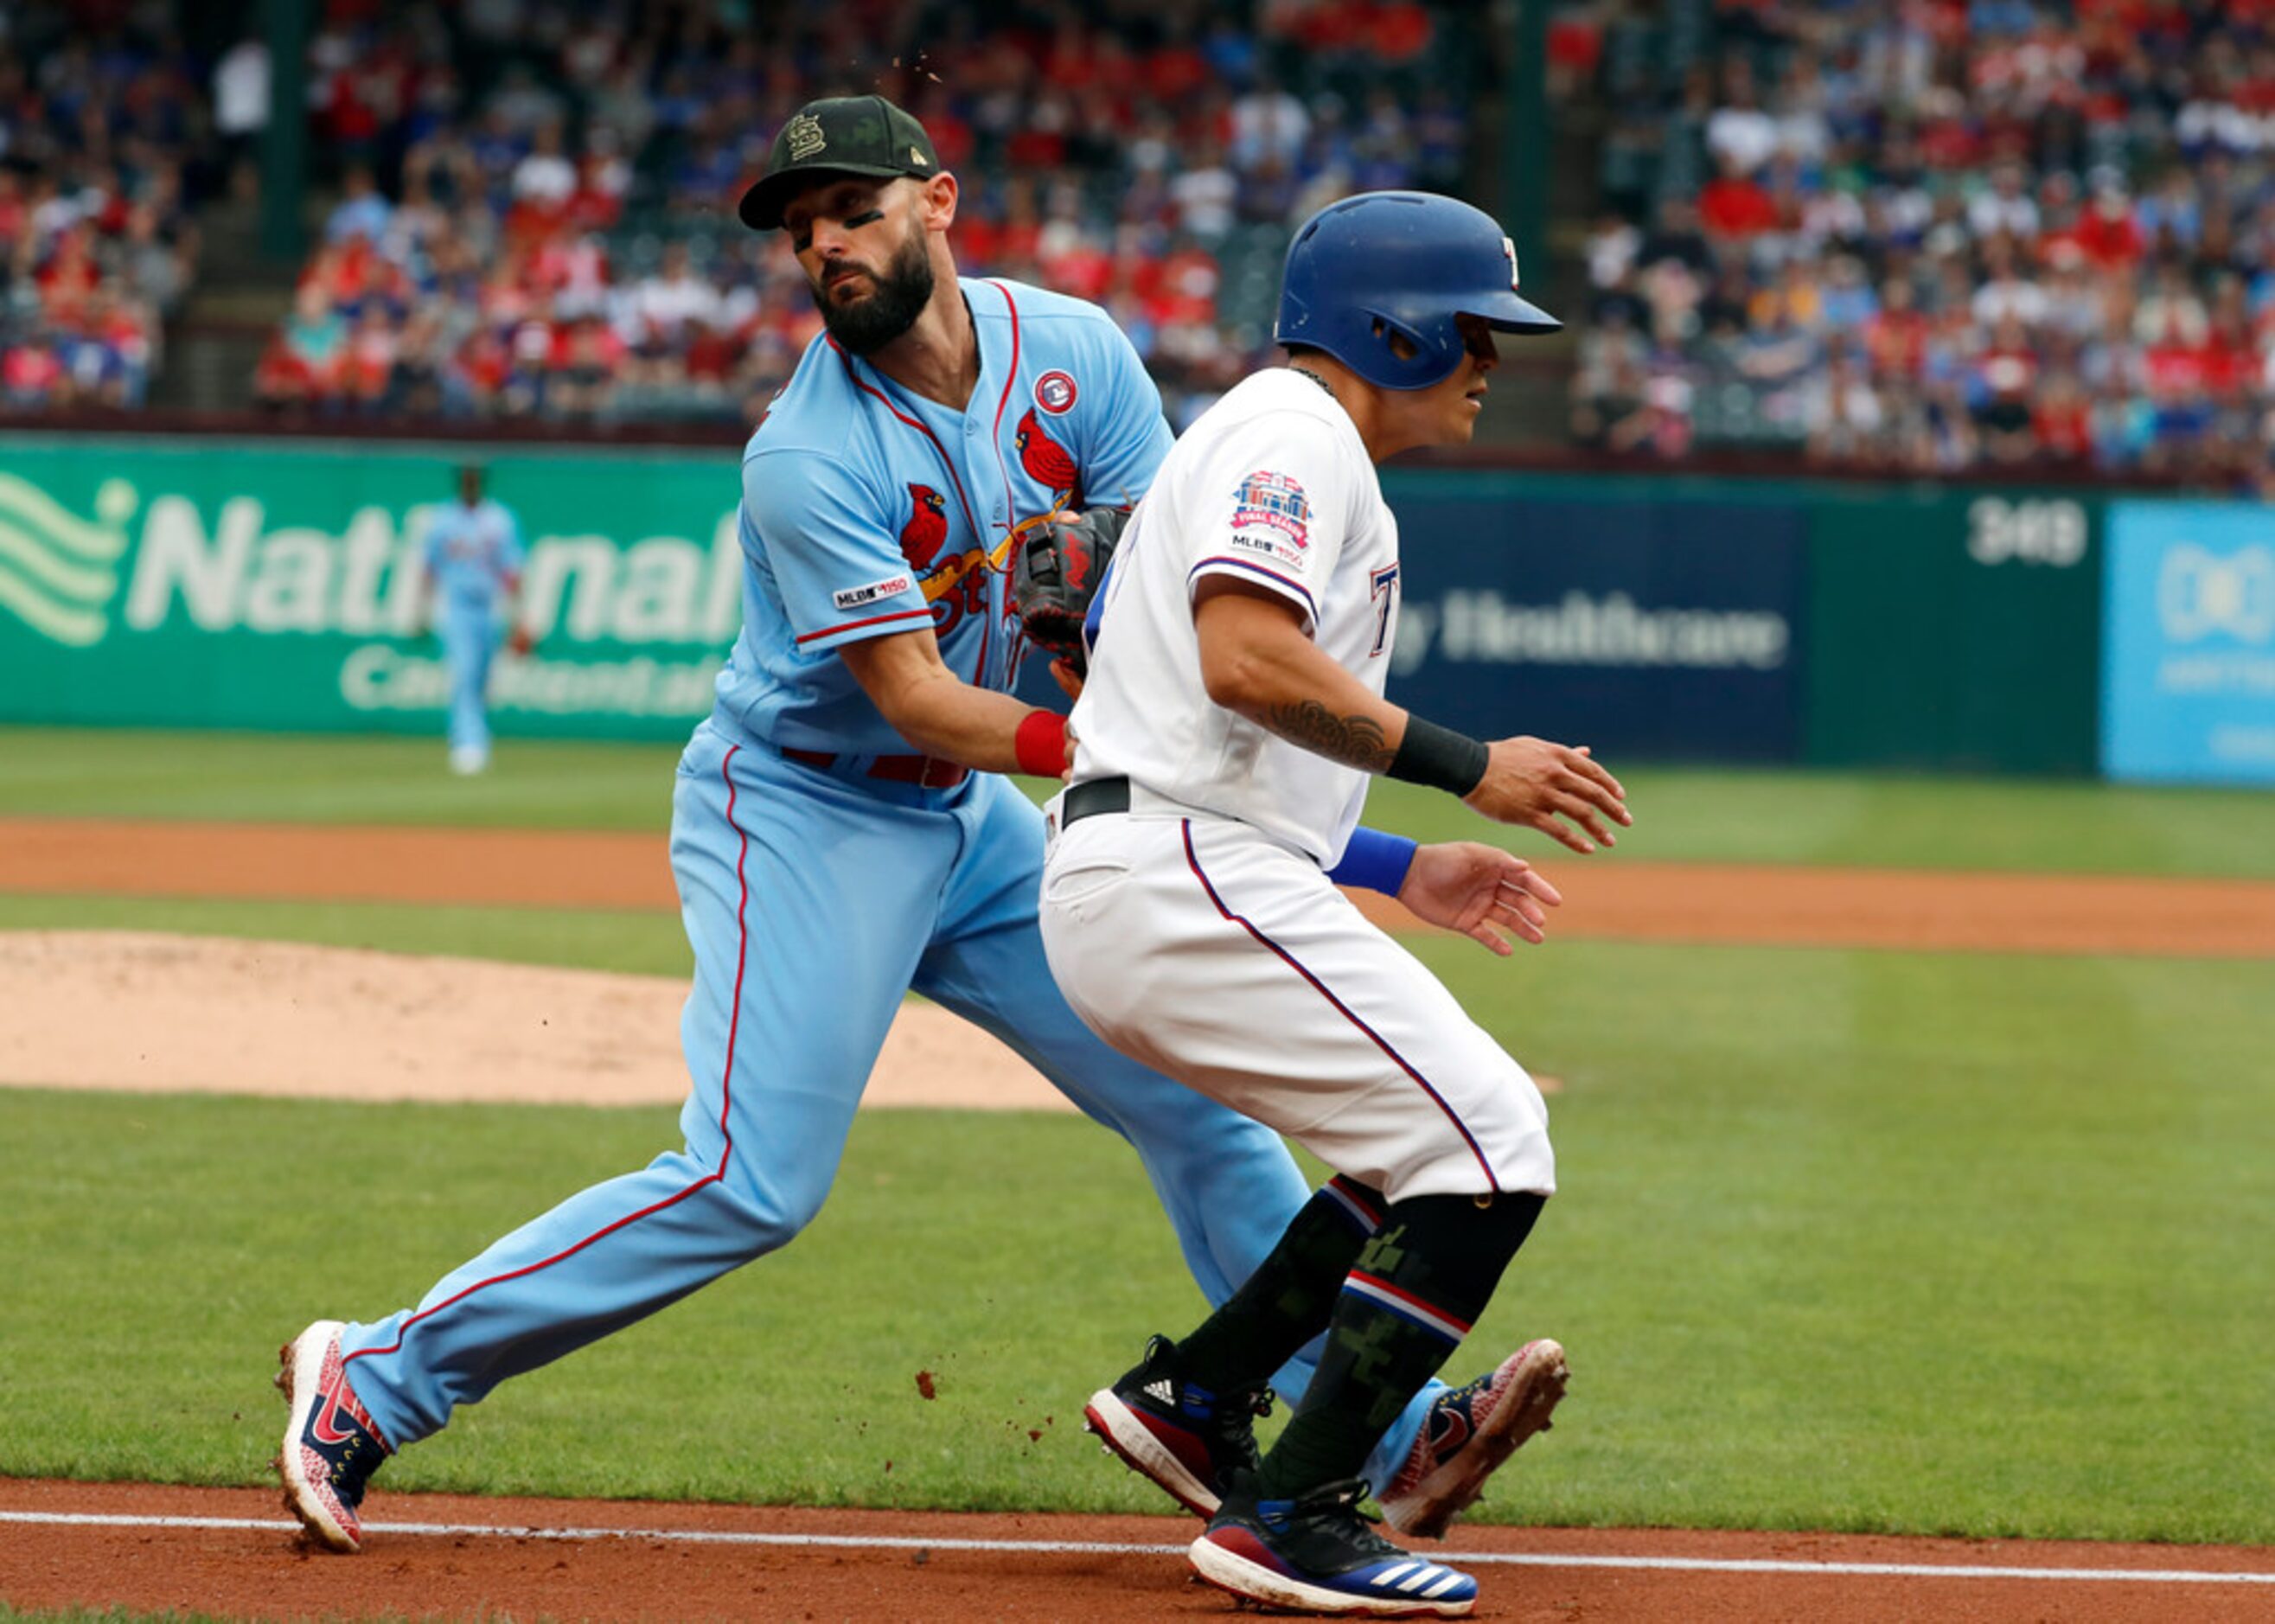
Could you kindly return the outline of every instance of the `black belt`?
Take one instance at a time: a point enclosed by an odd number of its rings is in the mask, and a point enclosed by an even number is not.
[[[1130,781],[1123,775],[1083,782],[1069,788],[1061,799],[1060,821],[1062,829],[1087,817],[1106,813],[1126,813],[1131,805]]]

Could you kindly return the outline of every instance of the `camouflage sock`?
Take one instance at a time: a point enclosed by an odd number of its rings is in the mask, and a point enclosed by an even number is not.
[[[1346,1277],[1384,1211],[1380,1193],[1340,1175],[1318,1190],[1291,1222],[1274,1249],[1237,1291],[1192,1333],[1178,1342],[1178,1368],[1182,1377],[1221,1393],[1261,1384],[1327,1326]]]
[[[1542,1209],[1545,1198],[1531,1193],[1503,1193],[1480,1207],[1477,1197],[1420,1196],[1393,1205],[1349,1274],[1335,1303],[1320,1369],[1289,1424],[1262,1462],[1266,1498],[1292,1498],[1325,1484],[1357,1476],[1375,1443],[1465,1336]]]

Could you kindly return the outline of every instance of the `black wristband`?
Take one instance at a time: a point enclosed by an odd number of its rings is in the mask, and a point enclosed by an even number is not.
[[[1443,789],[1462,797],[1475,789],[1485,775],[1490,757],[1487,744],[1410,714],[1402,742],[1386,775]]]

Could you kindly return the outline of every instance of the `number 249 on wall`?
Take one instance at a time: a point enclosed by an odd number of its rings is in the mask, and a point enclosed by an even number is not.
[[[2084,559],[2088,540],[2088,519],[2082,503],[2067,499],[2020,499],[1983,496],[1968,505],[1968,554],[1975,562],[1991,567],[2009,562],[2070,569]]]

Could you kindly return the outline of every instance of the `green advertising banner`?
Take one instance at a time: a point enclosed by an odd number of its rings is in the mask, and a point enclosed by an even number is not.
[[[1501,626],[1625,627],[1635,646],[1571,653],[1579,698],[1607,706],[1645,678],[1673,684],[1647,707],[1707,757],[1727,756],[1731,726],[1776,723],[1774,743],[1744,754],[1831,766],[2091,774],[2097,766],[2103,499],[2073,493],[1669,476],[1642,482],[1587,475],[1393,471],[1385,489],[1409,514],[1414,575],[1400,653],[1455,658],[1485,605]],[[422,540],[431,507],[451,497],[458,455],[448,449],[27,436],[0,440],[0,721],[442,734],[447,676],[439,646],[420,622]],[[713,677],[741,624],[737,460],[731,446],[713,456],[592,450],[486,453],[489,492],[518,513],[528,552],[522,616],[539,640],[528,657],[502,656],[492,677],[493,721],[501,734],[677,739],[711,706]],[[1783,721],[1741,715],[1690,727],[1683,707],[1712,700],[1714,675],[1666,668],[1644,634],[1712,605],[1759,608],[1761,555],[1772,531],[1806,541],[1777,572]],[[1556,662],[1538,650],[1508,668],[1509,714],[1547,703]]]
[[[431,507],[451,497],[460,455],[441,448],[235,449],[217,442],[74,438],[0,440],[0,721],[442,733],[448,682],[439,645],[421,623],[423,536]],[[521,618],[538,638],[529,657],[502,654],[491,683],[493,723],[502,734],[676,738],[711,706],[713,677],[741,624],[737,457],[731,447],[716,456],[485,454],[488,492],[517,513],[527,549]]]
[[[1810,487],[1810,676],[1803,722],[1803,759],[1824,767],[1903,766],[1954,771],[2092,774],[2097,766],[2103,504],[2098,495],[1826,485]]]

